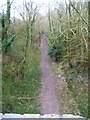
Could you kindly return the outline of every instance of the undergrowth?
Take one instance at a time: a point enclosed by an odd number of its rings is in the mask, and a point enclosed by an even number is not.
[[[77,106],[78,105],[79,115],[83,116],[84,117],[89,117],[88,114],[88,73],[86,68],[84,71],[82,67],[79,72],[79,73],[76,72],[78,71],[72,68],[71,70],[70,70],[67,65],[64,64],[64,65],[61,63],[57,63],[59,64],[55,64],[54,69],[56,71],[57,75],[61,75],[61,77],[65,77],[65,79],[67,83],[68,90],[69,90],[72,96],[76,102]],[[74,108],[73,111],[71,112],[74,112]]]
[[[11,51],[7,53],[9,54],[3,55],[3,59],[2,70],[3,71],[2,76],[2,112],[5,113],[13,113],[26,114],[24,113],[35,114],[40,113],[39,109],[40,107],[39,99],[38,99],[40,84],[40,50],[38,47],[37,50],[31,47],[28,51],[28,61],[25,59],[24,61],[24,54],[25,56],[24,49],[25,41],[25,37],[19,34],[17,37],[10,50]]]

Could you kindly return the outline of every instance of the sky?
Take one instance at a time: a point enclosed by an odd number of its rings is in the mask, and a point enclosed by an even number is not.
[[[53,6],[54,2],[55,1],[57,0],[32,0],[31,1],[35,2],[38,6],[41,6],[39,12],[43,15],[47,12],[47,8],[49,1],[50,1],[51,6]],[[11,17],[15,16],[13,15],[16,14],[16,17],[20,17],[17,9],[15,8],[17,7],[21,7],[23,4],[23,0],[15,0],[14,1],[11,8]],[[3,9],[5,13],[6,9],[7,0],[0,0],[0,12],[2,12],[2,8]],[[26,1],[30,1],[30,0],[26,0]],[[10,0],[12,1],[13,1],[13,0]],[[61,0],[61,1],[62,1],[63,0]],[[20,11],[20,8],[19,9]]]
[[[54,7],[56,2],[59,1],[60,4],[62,2],[63,4],[65,0],[32,0],[30,0],[34,2],[39,6],[41,6],[39,12],[43,15],[45,15],[46,11],[47,13],[48,8],[48,6],[47,8],[49,1],[50,3],[50,5],[53,10],[53,6]],[[21,8],[23,4],[23,0],[15,0],[14,1],[12,5],[11,10],[11,17],[13,17],[15,13],[16,16],[15,17],[19,18],[20,16],[18,11],[22,10],[20,8],[20,6]],[[2,9],[3,9],[5,13],[6,9],[7,0],[0,0],[0,11],[2,14]],[[17,8],[18,6],[19,8],[19,10],[17,10]],[[24,0],[27,1],[31,1],[29,0]],[[84,0],[79,0],[82,1]],[[14,0],[12,0],[10,0],[12,1]],[[67,1],[69,0],[66,0]]]

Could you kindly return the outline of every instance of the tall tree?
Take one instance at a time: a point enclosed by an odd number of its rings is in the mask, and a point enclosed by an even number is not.
[[[5,25],[5,17],[4,10],[1,17],[1,19],[2,31],[2,40],[4,40],[5,39],[7,35]]]
[[[50,12],[50,3],[49,1],[48,10],[48,14],[49,26],[49,30],[52,31],[51,24],[51,19],[50,15],[51,17]]]
[[[2,21],[2,40],[3,40],[8,37],[9,33],[9,30],[8,32],[10,25],[10,11],[11,7],[10,0],[7,0],[7,11],[5,16],[4,12],[3,10],[2,18],[1,23]]]
[[[10,11],[11,7],[10,0],[7,0],[7,15],[6,20],[7,18],[6,23],[7,37],[9,35],[8,30],[10,26]]]

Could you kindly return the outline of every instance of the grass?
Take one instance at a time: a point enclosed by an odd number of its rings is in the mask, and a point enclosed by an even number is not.
[[[73,76],[70,71],[74,71],[72,70],[68,70],[66,75],[67,65],[65,65],[66,67],[65,69],[64,66],[61,66],[61,63],[57,63],[59,64],[55,64],[53,67],[54,72],[55,71],[57,75],[61,75],[62,78],[64,76],[67,82],[67,87],[64,85],[60,85],[58,84],[57,90],[58,98],[61,99],[61,97],[60,97],[61,95],[64,102],[62,102],[63,109],[63,113],[69,113],[78,114],[84,117],[88,117],[88,82],[87,73],[85,70],[84,73],[77,74],[75,77],[75,73]],[[68,86],[68,90],[67,88]],[[62,87],[62,91],[61,89]]]
[[[88,91],[87,87],[88,89],[87,83],[83,82],[78,82],[78,84],[76,84],[72,91],[73,92],[73,96],[74,96],[76,103],[77,101],[78,107],[82,116],[87,117],[88,117]]]
[[[77,104],[75,100],[67,86],[68,86],[67,82],[65,80],[64,73],[61,69],[60,67],[61,67],[59,63],[58,64],[54,63],[56,64],[53,64],[52,69],[55,73],[57,76],[58,81],[56,89],[56,93],[58,98],[60,108],[59,106],[59,109],[61,110],[59,110],[61,114],[69,114],[80,115]]]
[[[3,70],[2,81],[2,112],[5,113],[16,113],[23,114],[27,113],[32,114],[36,114],[40,113],[40,103],[39,99],[40,83],[40,50],[38,47],[37,50],[31,48],[28,50],[28,54],[27,63],[21,63],[24,57],[24,50],[23,50],[25,43],[25,37],[23,36],[17,36],[17,38],[15,42],[13,44],[11,50],[7,55],[3,55]]]

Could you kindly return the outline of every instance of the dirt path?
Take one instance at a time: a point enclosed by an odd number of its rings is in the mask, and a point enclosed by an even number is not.
[[[59,114],[59,106],[57,97],[55,91],[56,84],[54,75],[50,69],[51,65],[51,62],[49,58],[48,59],[47,50],[47,46],[46,39],[45,35],[43,35],[42,40],[42,48],[41,63],[42,74],[41,78],[42,84],[41,97],[40,95],[42,104],[42,108],[41,110],[42,114]]]

